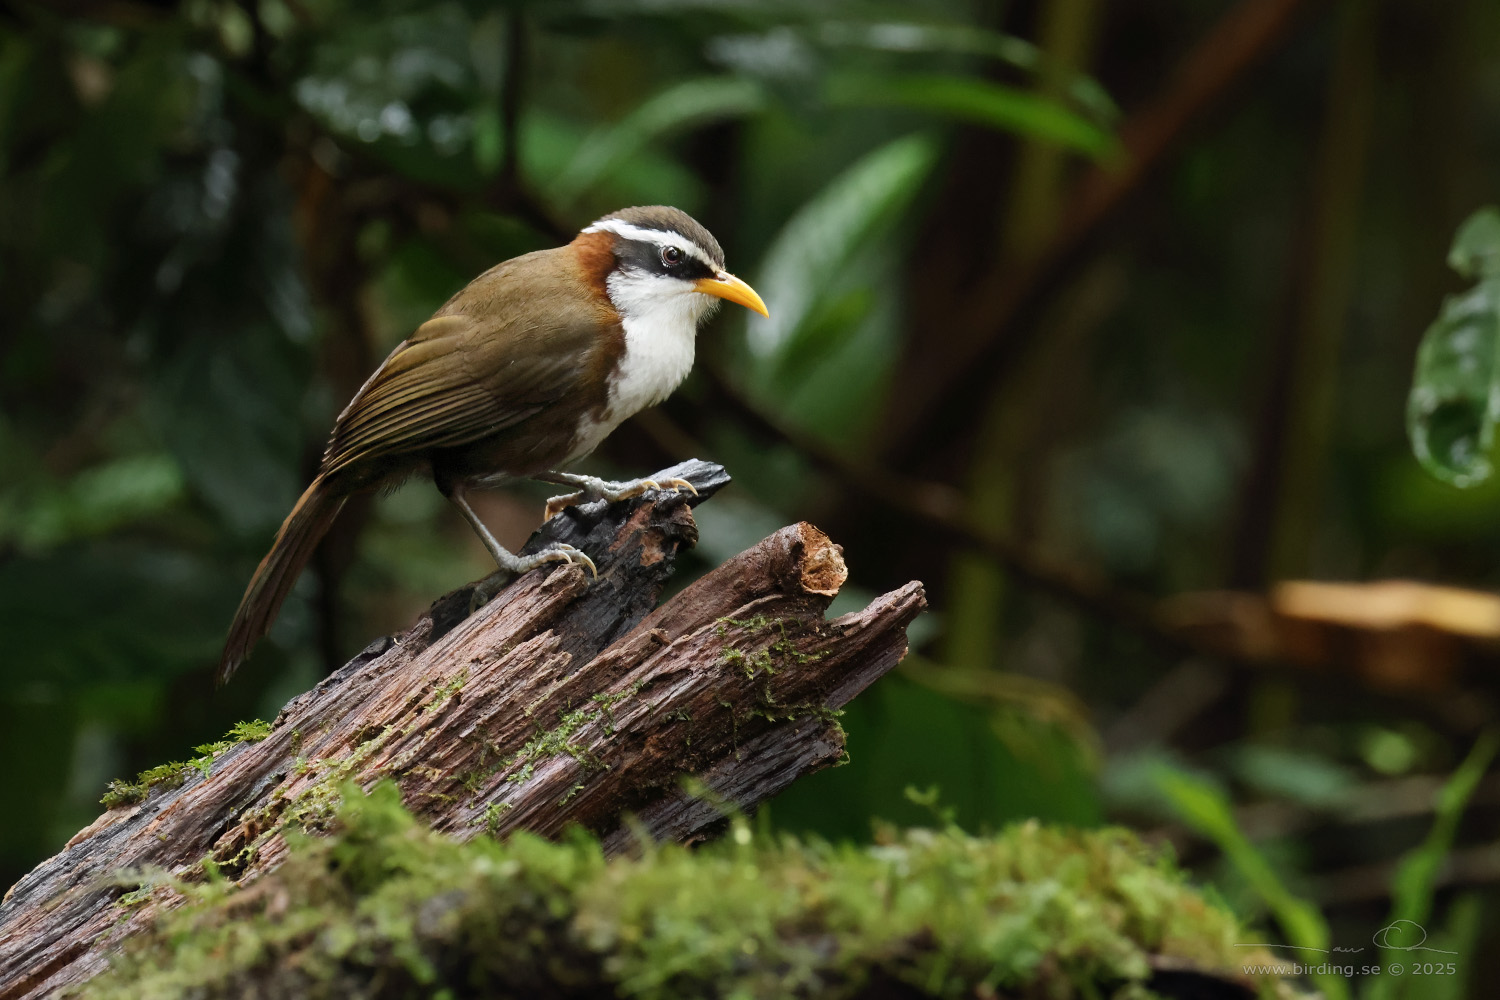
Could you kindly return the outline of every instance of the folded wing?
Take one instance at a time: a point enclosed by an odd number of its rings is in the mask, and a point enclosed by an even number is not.
[[[476,330],[474,320],[460,314],[432,318],[395,349],[364,385],[337,420],[321,467],[325,477],[352,467],[374,467],[435,449],[458,447],[492,436],[524,421],[575,390],[587,359],[565,330],[546,337],[525,336],[506,329]],[[504,349],[477,350],[483,337],[508,339]]]

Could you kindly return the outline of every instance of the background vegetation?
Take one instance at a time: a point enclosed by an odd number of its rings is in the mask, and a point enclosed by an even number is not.
[[[1496,270],[1449,271],[1444,256],[1460,222],[1500,194],[1500,7],[1489,0],[1112,0],[936,0],[905,4],[567,0],[536,2],[10,0],[0,4],[0,602],[0,882],[7,885],[96,815],[104,784],[218,737],[235,719],[263,716],[441,593],[486,571],[484,550],[426,483],[349,507],[255,660],[219,694],[210,672],[242,586],[317,459],[332,417],[382,355],[466,280],[500,259],[564,240],[595,216],[626,204],[671,202],[703,220],[773,309],[771,323],[729,311],[701,336],[699,370],[671,402],[617,432],[590,467],[637,475],[691,454],[725,463],[737,486],[701,510],[700,569],[797,517],[812,520],[845,545],[853,576],[847,603],[918,576],[935,597],[908,664],[849,710],[851,764],[800,783],[768,809],[771,826],[866,840],[873,819],[921,823],[936,807],[974,831],[1024,816],[1085,826],[1121,820],[1168,838],[1247,916],[1269,915],[1286,940],[1364,946],[1394,905],[1462,952],[1459,975],[1415,985],[1422,997],[1460,996],[1497,976],[1500,780],[1483,777],[1493,749],[1480,735],[1497,714],[1493,653],[1483,628],[1356,628],[1294,649],[1268,619],[1212,611],[1251,609],[1277,580],[1412,577],[1479,589],[1500,583],[1500,484],[1462,490],[1422,470],[1403,426],[1417,343],[1444,299]],[[1456,426],[1445,396],[1413,415],[1438,466],[1474,481],[1492,436]],[[520,542],[538,522],[545,488],[493,495],[483,510],[504,543]],[[1433,377],[1482,409],[1494,365],[1460,337],[1456,376],[1431,356]],[[1467,756],[1455,793],[1434,793]]]

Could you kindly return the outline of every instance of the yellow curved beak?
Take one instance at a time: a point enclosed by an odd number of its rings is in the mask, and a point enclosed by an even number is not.
[[[769,319],[769,312],[763,300],[749,284],[726,272],[720,272],[713,278],[702,278],[695,282],[695,291],[718,297],[746,307]]]

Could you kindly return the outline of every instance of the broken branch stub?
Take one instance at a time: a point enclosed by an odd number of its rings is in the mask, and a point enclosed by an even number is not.
[[[14,887],[0,908],[0,1000],[36,996],[85,980],[103,967],[109,948],[148,920],[156,904],[122,909],[117,872],[161,870],[180,878],[200,878],[206,862],[230,878],[246,880],[282,864],[287,830],[321,831],[331,825],[344,786],[395,780],[408,807],[437,829],[462,838],[522,829],[550,836],[577,822],[601,835],[609,852],[627,849],[639,835],[681,840],[699,837],[723,819],[721,803],[751,809],[804,774],[840,760],[845,748],[835,711],[899,661],[906,649],[905,628],[926,604],[918,582],[879,597],[863,610],[828,621],[823,614],[847,576],[840,548],[805,522],[780,530],[655,607],[679,554],[697,540],[691,509],[729,481],[720,467],[692,460],[656,475],[692,481],[699,495],[654,493],[635,500],[570,507],[541,528],[524,551],[563,541],[589,551],[600,567],[597,582],[575,565],[545,567],[517,579],[471,615],[473,584],[443,597],[408,631],[372,645],[314,688],[288,703],[263,741],[235,745],[173,788],[150,788],[143,801],[109,811]],[[684,792],[683,777],[696,776],[700,794]]]

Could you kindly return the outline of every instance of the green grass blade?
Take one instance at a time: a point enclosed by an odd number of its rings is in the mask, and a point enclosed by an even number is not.
[[[1297,960],[1303,964],[1320,964],[1329,954],[1330,934],[1327,922],[1315,906],[1296,896],[1286,887],[1267,860],[1254,846],[1236,824],[1229,801],[1221,791],[1205,780],[1164,766],[1156,775],[1157,786],[1182,822],[1215,844],[1267,906],[1290,946],[1302,952]],[[1349,1000],[1348,981],[1336,974],[1314,974],[1309,977],[1327,1000]]]
[[[1382,963],[1387,966],[1399,962],[1405,966],[1429,961],[1446,962],[1453,957],[1445,954],[1411,950],[1425,945],[1427,936],[1423,924],[1430,918],[1434,893],[1442,867],[1452,849],[1459,822],[1480,781],[1500,748],[1500,731],[1492,729],[1482,733],[1466,758],[1438,793],[1433,825],[1424,841],[1402,858],[1392,882],[1392,908],[1383,932],[1377,935],[1377,944],[1385,942],[1396,946],[1381,950]],[[1407,977],[1382,976],[1372,979],[1365,1000],[1389,1000],[1410,995]],[[1427,982],[1423,976],[1422,996],[1428,996]]]

